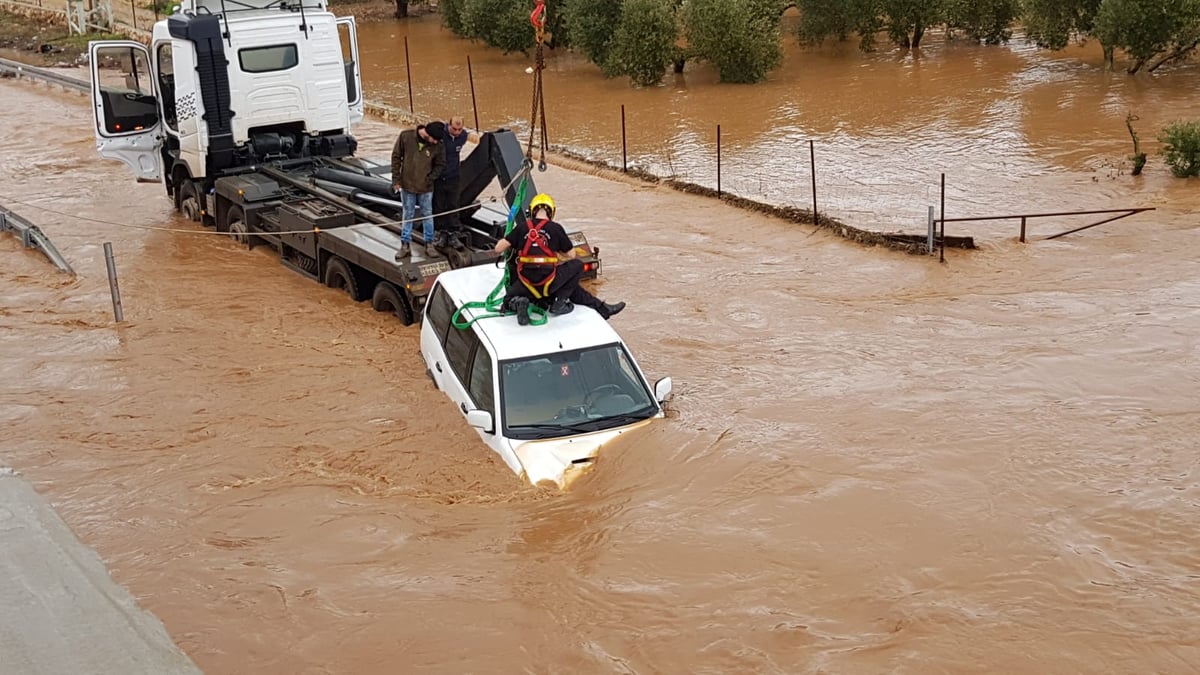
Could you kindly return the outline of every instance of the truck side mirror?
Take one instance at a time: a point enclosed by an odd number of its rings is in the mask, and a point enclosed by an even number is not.
[[[494,428],[493,417],[491,413],[484,410],[474,409],[467,412],[466,419],[467,423],[471,426],[482,430],[488,433],[494,433]]]
[[[654,390],[656,399],[660,404],[665,403],[672,391],[672,377],[665,377],[655,381]]]

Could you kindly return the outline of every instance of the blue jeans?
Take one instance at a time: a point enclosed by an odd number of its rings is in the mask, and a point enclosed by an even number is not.
[[[403,242],[411,242],[415,210],[419,207],[423,216],[422,220],[423,234],[426,245],[432,245],[434,236],[434,221],[432,215],[433,192],[419,193],[414,193],[402,190],[401,198],[403,223],[401,237]]]

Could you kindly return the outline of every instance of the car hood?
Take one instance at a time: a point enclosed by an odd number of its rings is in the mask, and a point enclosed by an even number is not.
[[[534,486],[543,481],[553,482],[561,489],[566,489],[593,464],[601,448],[623,434],[646,425],[657,417],[652,417],[622,427],[565,437],[524,441],[511,440],[512,447],[523,468],[526,479]]]

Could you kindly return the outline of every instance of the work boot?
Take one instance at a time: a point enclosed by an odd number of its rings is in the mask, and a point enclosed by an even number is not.
[[[412,253],[411,247],[408,242],[403,242],[399,250],[395,255],[395,260],[399,262],[407,258],[411,257]]]
[[[529,307],[530,303],[528,298],[518,296],[511,299],[508,304],[511,310],[517,314],[517,320],[519,325],[525,326],[530,324]]]
[[[563,315],[569,313],[574,310],[574,305],[564,298],[559,297],[554,299],[548,311],[551,315]]]
[[[614,304],[602,303],[598,313],[607,321],[612,316],[621,312],[625,308],[626,304],[625,302],[619,302]]]

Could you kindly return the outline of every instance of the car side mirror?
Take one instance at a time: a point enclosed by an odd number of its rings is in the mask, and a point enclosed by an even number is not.
[[[487,411],[478,409],[474,409],[467,412],[466,419],[467,423],[471,426],[482,430],[488,433],[494,433],[493,415]]]
[[[656,400],[661,404],[665,402],[671,394],[673,382],[671,377],[664,377],[655,382],[654,389]]]

